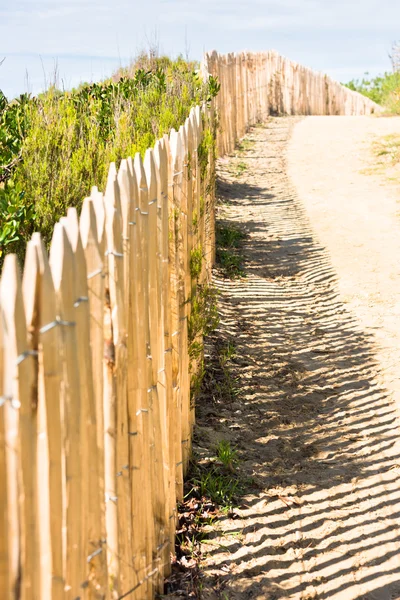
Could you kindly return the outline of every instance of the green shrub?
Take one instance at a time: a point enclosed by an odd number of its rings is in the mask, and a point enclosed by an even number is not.
[[[214,79],[205,85],[194,70],[195,65],[180,58],[174,61],[168,58],[141,55],[134,65],[121,71],[108,81],[82,86],[70,92],[61,92],[54,88],[36,98],[22,96],[19,100],[10,102],[0,92],[0,244],[0,259],[9,250],[17,251],[22,257],[26,242],[34,230],[40,230],[46,241],[50,241],[54,225],[70,206],[79,207],[94,184],[104,190],[108,166],[111,161],[119,162],[122,158],[139,152],[143,155],[146,149],[171,128],[180,129],[193,106],[209,99],[217,85]]]
[[[343,85],[368,97],[375,102],[382,105],[390,114],[400,114],[400,72],[387,72],[374,78],[370,78],[366,72],[364,79],[358,80],[355,79]]]

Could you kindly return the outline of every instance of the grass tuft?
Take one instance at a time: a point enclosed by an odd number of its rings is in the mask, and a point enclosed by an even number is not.
[[[247,236],[239,229],[231,224],[227,225],[222,225],[221,223],[217,223],[216,230],[216,261],[219,266],[222,273],[226,278],[233,279],[239,278],[245,276],[243,265],[243,259],[238,251],[244,238]]]

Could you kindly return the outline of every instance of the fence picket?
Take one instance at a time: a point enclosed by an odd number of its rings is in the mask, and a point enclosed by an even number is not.
[[[155,546],[155,528],[152,510],[153,502],[153,485],[152,478],[154,455],[154,434],[152,404],[152,371],[150,347],[149,310],[149,283],[148,262],[149,244],[148,211],[149,205],[147,180],[142,160],[140,154],[136,154],[134,158],[134,169],[136,180],[136,195],[137,193],[135,252],[137,271],[137,339],[138,353],[136,357],[137,370],[139,378],[136,415],[136,422],[134,430],[142,440],[142,454],[136,458],[134,468],[138,470],[137,484],[142,496],[140,500],[136,497],[137,504],[133,514],[138,514],[138,519],[143,520],[144,528],[141,571],[139,573],[139,580],[143,581],[141,589],[141,598],[151,597],[153,589],[152,576],[154,570],[153,561],[153,550]],[[136,462],[141,457],[141,464]]]
[[[37,509],[36,464],[36,411],[37,401],[34,363],[37,357],[29,348],[20,274],[16,255],[7,255],[4,264],[1,283],[1,300],[4,318],[5,342],[7,349],[7,362],[5,370],[6,388],[6,395],[13,399],[7,403],[7,411],[11,410],[18,411],[18,415],[10,416],[11,423],[6,425],[18,428],[18,441],[15,448],[17,455],[17,469],[20,488],[19,493],[20,565],[22,575],[20,583],[20,599],[29,599],[37,597],[39,588],[39,547],[38,524],[36,519]]]
[[[142,436],[139,437],[136,425],[138,417],[136,413],[140,400],[138,364],[138,357],[141,347],[137,345],[140,338],[139,324],[140,320],[139,312],[140,290],[140,272],[137,265],[135,253],[140,242],[138,238],[137,218],[137,184],[132,159],[128,157],[127,161],[122,161],[118,174],[120,193],[122,220],[123,242],[125,261],[125,299],[128,361],[127,384],[128,434],[129,452],[129,461],[131,484],[130,490],[131,502],[129,509],[130,524],[132,535],[132,546],[131,550],[133,569],[133,587],[139,586],[132,597],[141,598],[143,589],[139,583],[145,572],[146,560],[145,534],[146,530],[146,522],[143,526],[143,514],[146,514],[146,500],[143,496],[142,489],[138,479],[143,478],[142,467],[136,465],[142,465]]]
[[[49,323],[48,328],[59,325],[61,333],[62,379],[64,383],[60,393],[61,398],[63,425],[62,435],[64,442],[65,464],[65,488],[66,492],[65,519],[66,532],[65,569],[66,599],[74,599],[81,594],[85,573],[85,566],[82,562],[81,540],[82,524],[82,510],[80,442],[80,390],[78,357],[76,350],[77,346],[76,325],[74,307],[75,298],[74,293],[75,265],[73,252],[66,231],[61,223],[57,223],[54,230],[50,251],[50,265],[54,283],[56,297],[57,319],[54,323]]]
[[[169,555],[169,540],[168,505],[165,501],[168,488],[168,460],[169,456],[168,445],[167,414],[165,381],[164,340],[164,324],[162,316],[162,274],[161,270],[162,264],[160,260],[162,250],[161,245],[161,215],[159,211],[159,196],[157,170],[153,149],[148,149],[145,154],[144,165],[148,188],[148,200],[149,280],[149,309],[150,347],[152,371],[152,396],[154,439],[153,487],[153,512],[155,523],[156,547],[160,549],[157,553],[156,559],[161,567],[158,580],[158,590],[162,593],[164,565]]]
[[[173,129],[170,134],[169,140],[170,156],[169,210],[170,218],[170,244],[169,248],[170,262],[171,294],[172,338],[173,400],[175,409],[176,425],[177,434],[174,441],[175,449],[176,470],[175,475],[176,495],[179,502],[183,500],[183,471],[182,448],[182,387],[180,345],[180,318],[181,296],[179,239],[181,235],[181,208],[180,204],[182,172],[182,158],[181,139],[178,133]]]
[[[0,494],[0,587],[3,591],[5,600],[12,600],[14,595],[12,589],[10,543],[11,545],[13,532],[9,530],[9,513],[8,492]],[[0,304],[0,479],[3,483],[3,489],[9,490],[11,485],[11,474],[9,470],[7,451],[6,405],[7,399],[4,384],[4,367],[5,345],[3,335],[3,316]]]
[[[94,481],[89,487],[90,494],[99,506],[90,514],[89,537],[89,552],[92,557],[89,563],[94,565],[95,585],[98,594],[108,596],[107,550],[105,544],[106,536],[105,513],[104,460],[104,421],[103,398],[103,355],[104,335],[103,318],[105,300],[104,281],[104,258],[100,251],[93,201],[87,197],[83,203],[79,223],[80,234],[86,265],[87,293],[90,311],[90,320],[89,325],[92,368],[94,402],[91,409],[94,413],[94,420],[96,427],[95,445],[90,456],[90,460],[96,463],[96,468],[91,469],[92,475],[98,477],[94,488]],[[93,574],[89,576],[93,581]]]
[[[160,233],[159,260],[161,275],[161,306],[162,310],[161,317],[163,324],[163,332],[164,338],[160,345],[160,364],[164,366],[159,375],[160,386],[164,386],[165,392],[167,439],[168,455],[164,458],[168,465],[167,478],[167,499],[165,503],[166,517],[166,533],[169,537],[169,543],[165,545],[165,573],[169,575],[170,565],[167,559],[174,547],[175,527],[174,517],[176,500],[175,491],[175,451],[174,446],[175,434],[175,424],[173,418],[172,360],[171,333],[172,326],[169,288],[170,284],[169,277],[169,259],[168,255],[169,241],[168,187],[168,140],[164,138],[156,143],[154,153],[157,166],[158,186],[158,204]]]
[[[109,343],[110,353],[108,364],[109,370],[109,379],[112,383],[113,394],[108,413],[109,421],[106,425],[106,436],[111,453],[116,453],[112,467],[116,470],[109,472],[109,491],[117,498],[113,503],[113,513],[116,506],[117,542],[116,550],[119,562],[119,585],[118,589],[121,594],[126,593],[132,586],[133,580],[131,572],[131,544],[130,511],[131,503],[129,458],[127,388],[127,355],[125,309],[124,278],[125,274],[122,232],[122,218],[119,188],[115,164],[111,162],[105,195],[107,249],[109,281],[111,328]]]
[[[59,392],[61,381],[61,364],[59,356],[59,328],[52,328],[42,334],[40,330],[56,320],[56,299],[46,250],[40,235],[36,233],[28,244],[26,255],[23,280],[23,291],[30,342],[30,351],[38,353],[37,372],[37,493],[40,572],[39,597],[45,599],[60,597],[64,590],[63,567],[63,487],[62,483],[63,459],[60,403],[54,400]]]

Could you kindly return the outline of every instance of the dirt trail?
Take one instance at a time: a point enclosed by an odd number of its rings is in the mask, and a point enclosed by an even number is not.
[[[265,128],[254,129],[249,137],[255,145],[237,158],[219,163],[221,218],[238,224],[248,233],[244,246],[246,279],[232,281],[220,279],[221,336],[236,343],[235,371],[240,375],[241,396],[232,404],[216,411],[206,407],[200,419],[199,444],[226,438],[239,448],[242,470],[254,478],[257,487],[245,498],[236,519],[222,518],[214,538],[202,544],[205,555],[203,599],[297,599],[322,598],[350,600],[400,599],[400,429],[395,402],[396,388],[395,365],[399,373],[400,287],[400,237],[393,204],[396,190],[382,187],[379,179],[358,173],[368,156],[367,137],[386,128],[391,121],[372,119],[321,119],[272,119]],[[248,168],[237,178],[234,165],[244,161]],[[400,130],[400,122],[392,121],[391,130]],[[374,217],[366,218],[366,205]]]

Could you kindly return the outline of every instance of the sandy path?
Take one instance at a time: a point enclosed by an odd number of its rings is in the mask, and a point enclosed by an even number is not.
[[[220,216],[243,227],[248,235],[244,247],[246,278],[240,281],[220,280],[221,336],[236,343],[235,370],[240,377],[241,396],[231,405],[201,408],[199,437],[202,444],[216,439],[228,439],[239,448],[242,470],[253,477],[256,485],[238,511],[240,518],[220,520],[215,537],[202,545],[205,554],[203,598],[240,599],[295,599],[322,598],[350,600],[400,599],[400,431],[394,400],[398,392],[394,366],[399,368],[400,296],[400,238],[396,216],[396,190],[381,185],[378,179],[359,173],[368,156],[367,137],[386,128],[400,130],[400,121],[334,118],[308,118],[302,121],[290,119],[272,119],[266,128],[255,129],[250,136],[256,145],[240,157],[220,163],[220,191],[224,204]],[[232,174],[232,166],[240,161],[249,167],[239,178]]]
[[[400,118],[390,119],[368,119],[353,117],[336,119],[314,117],[303,120],[294,130],[288,153],[289,175],[293,182],[321,243],[328,249],[334,270],[338,276],[338,286],[343,300],[356,316],[363,330],[373,332],[377,345],[377,354],[386,383],[395,394],[396,403],[400,408],[400,188],[389,184],[384,178],[365,174],[374,159],[370,150],[372,140],[393,133],[400,134]]]

